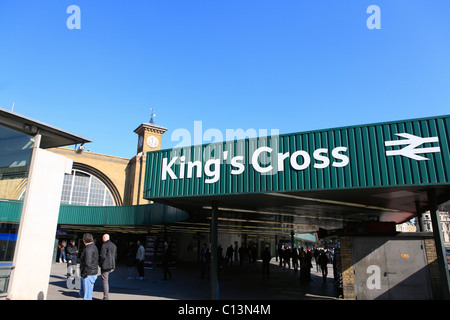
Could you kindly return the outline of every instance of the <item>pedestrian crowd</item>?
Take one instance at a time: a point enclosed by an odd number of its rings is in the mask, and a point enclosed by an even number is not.
[[[92,300],[93,289],[98,275],[99,267],[103,288],[103,300],[109,300],[109,277],[116,267],[117,253],[117,247],[110,239],[108,234],[103,235],[100,250],[98,248],[95,240],[90,232],[83,235],[84,249],[79,257],[78,249],[75,245],[75,240],[70,240],[69,245],[63,240],[57,245],[60,250],[59,261],[72,266],[79,264],[80,276],[80,296],[86,300]],[[275,257],[279,265],[283,270],[292,269],[295,273],[299,272],[299,279],[301,283],[312,281],[311,274],[313,258],[318,272],[322,273],[323,282],[325,283],[328,275],[328,264],[333,262],[333,251],[316,248],[302,248],[293,247],[288,243],[278,243]],[[220,244],[217,249],[218,267],[219,272],[228,267],[233,267],[233,262],[241,267],[245,264],[257,266],[258,252],[257,244],[242,244],[239,249],[234,249],[232,245],[226,248],[225,255]],[[134,279],[145,280],[144,266],[145,260],[145,249],[142,243],[138,240],[136,243],[130,242],[128,246],[125,262],[127,267],[127,279]],[[204,243],[199,252],[200,272],[200,278],[205,278],[209,271],[211,256],[211,246]],[[172,275],[169,268],[169,262],[172,258],[169,243],[165,240],[161,258],[161,263],[165,280],[171,279]],[[269,279],[270,273],[272,256],[268,246],[265,246],[259,257],[262,262],[262,279]]]
[[[314,259],[318,274],[321,271],[324,284],[328,275],[328,264],[333,263],[333,251],[317,248],[309,248],[305,251],[303,247],[298,248],[285,244],[280,243],[277,248],[275,257],[279,262],[279,266],[286,270],[292,268],[296,274],[298,271],[300,274],[299,278],[300,282],[307,282],[312,281],[311,274],[311,269],[313,268],[312,259]],[[255,265],[258,257],[258,250],[256,244],[249,245],[244,244],[237,250],[236,261],[239,256],[239,266],[243,266],[246,262],[251,265]],[[222,245],[218,245],[218,270],[222,271],[225,267],[233,265],[233,259],[235,250],[231,244],[227,249],[224,257],[223,252]],[[273,257],[270,252],[269,247],[265,246],[261,253],[260,258],[262,262],[262,275],[263,279],[269,278],[270,274],[270,262]],[[204,278],[209,268],[211,249],[204,243],[200,252],[201,270],[201,278]]]
[[[69,272],[71,266],[79,266],[80,286],[79,295],[85,300],[92,300],[93,289],[100,269],[100,273],[103,287],[103,300],[109,300],[109,277],[116,267],[117,255],[117,247],[110,239],[109,234],[104,234],[102,238],[102,243],[99,250],[96,241],[90,233],[85,233],[82,240],[84,247],[80,256],[78,249],[75,244],[76,240],[70,240],[70,245],[64,240],[58,243],[59,255],[59,262],[63,263],[67,263],[68,277],[73,276]],[[129,242],[126,258],[126,264],[128,271],[128,275],[127,279],[134,279],[145,280],[144,266],[145,260],[145,249],[141,241],[134,242]],[[170,247],[168,242],[164,242],[164,247],[162,253],[161,259],[164,276],[164,280],[172,279],[172,275],[169,268],[169,263],[172,259]]]
[[[115,244],[111,242],[108,234],[104,234],[102,238],[102,243],[100,253],[98,249],[93,237],[91,233],[84,233],[82,240],[84,245],[84,249],[79,257],[78,249],[75,245],[75,240],[71,240],[70,245],[66,247],[66,242],[62,241],[58,246],[60,250],[60,262],[68,263],[68,271],[70,266],[77,266],[79,262],[80,284],[79,295],[85,300],[92,300],[93,291],[94,285],[97,279],[99,268],[101,276],[103,288],[103,300],[109,300],[109,275],[116,268],[117,252],[117,248]],[[67,274],[68,278],[72,274]]]
[[[291,247],[290,245],[280,244],[278,247],[277,253],[279,258],[279,266],[289,270],[292,262],[292,268],[296,274],[300,268],[300,276],[299,278],[301,282],[306,282],[311,281],[311,269],[313,268],[312,261],[314,258],[316,266],[316,271],[322,273],[323,282],[325,282],[328,274],[328,264],[332,262],[332,251],[316,248],[309,248],[305,251],[303,247],[298,248],[296,247]]]

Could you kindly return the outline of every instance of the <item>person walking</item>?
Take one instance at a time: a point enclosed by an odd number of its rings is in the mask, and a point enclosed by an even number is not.
[[[228,262],[232,267],[232,263],[234,250],[232,245],[231,245],[227,248],[226,255],[226,262],[228,266]]]
[[[242,266],[244,262],[245,256],[245,249],[244,244],[241,244],[241,246],[238,251],[239,254],[239,258],[240,266]]]
[[[78,262],[78,250],[76,246],[75,245],[75,240],[71,240],[69,245],[66,247],[67,263],[67,276],[70,277],[74,271],[74,267],[71,266],[76,266]]]
[[[80,271],[81,279],[80,296],[85,300],[92,300],[93,290],[94,285],[97,278],[98,270],[98,265],[99,255],[98,250],[94,242],[92,234],[86,232],[83,236],[83,241],[85,245],[85,248],[82,253],[80,259]]]
[[[301,247],[299,253],[300,271],[300,282],[306,282],[307,280],[307,269],[308,265],[306,257],[306,252],[305,252],[303,247]]]
[[[318,272],[320,271],[320,267],[319,264],[318,259],[320,255],[320,251],[316,248],[314,250],[314,257],[316,265],[316,271]]]
[[[127,279],[135,279],[136,270],[135,261],[135,260],[137,249],[134,243],[132,242],[130,242],[128,248],[126,259],[126,264],[128,272],[128,275]]]
[[[308,281],[312,281],[311,275],[312,261],[312,254],[310,249],[307,249],[306,255],[305,256],[307,265],[305,270],[306,272],[306,280]]]
[[[109,277],[110,273],[114,271],[116,265],[117,253],[117,248],[115,244],[110,241],[110,237],[108,234],[104,234],[102,238],[103,244],[101,248],[100,255],[100,259],[101,275],[103,287],[103,294],[104,292],[103,300],[109,300]]]
[[[256,244],[253,244],[253,247],[251,251],[252,257],[252,263],[256,265],[257,261],[258,252]]]
[[[164,279],[163,280],[171,279],[171,273],[169,269],[169,263],[171,259],[171,253],[169,245],[167,241],[164,242],[164,247],[162,257],[162,263],[164,275]]]
[[[137,241],[138,249],[137,248],[136,258],[136,262],[137,268],[139,275],[139,279],[142,280],[145,278],[144,271],[145,250],[145,249],[141,242],[139,241]]]
[[[205,275],[210,262],[210,252],[208,248],[207,247],[206,243],[204,243],[200,252],[201,271],[201,279],[203,279]]]
[[[58,244],[59,251],[60,249],[59,262],[62,263],[62,262],[66,263],[66,255],[65,251],[66,243],[65,239]]]
[[[285,249],[284,244],[281,244],[278,251],[278,254],[280,258],[279,264],[280,268],[282,266],[284,262],[283,263],[284,259],[284,255]]]
[[[297,247],[294,246],[292,249],[291,254],[292,265],[294,270],[294,273],[297,273],[298,269],[298,252]]]
[[[66,249],[67,261],[68,265],[76,265],[78,262],[78,250],[76,246],[75,245],[75,241],[76,240],[72,239]]]
[[[288,266],[288,269],[290,269],[291,251],[291,247],[289,246],[286,247],[283,253],[283,269],[285,269],[287,263]]]
[[[328,272],[328,267],[327,265],[329,261],[326,253],[325,253],[322,249],[318,258],[318,262],[320,266],[322,273],[323,281],[325,284],[327,276]]]

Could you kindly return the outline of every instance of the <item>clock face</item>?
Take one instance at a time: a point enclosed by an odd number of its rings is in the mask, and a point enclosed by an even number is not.
[[[139,147],[142,147],[143,143],[143,136],[140,136],[139,139],[138,143]]]
[[[157,138],[154,136],[150,136],[147,140],[147,142],[148,146],[153,148],[157,146],[158,146],[159,142]]]

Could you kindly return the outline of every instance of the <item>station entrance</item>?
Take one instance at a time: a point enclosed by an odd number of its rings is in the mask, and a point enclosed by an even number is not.
[[[393,278],[385,266],[411,260],[420,256],[424,259],[415,260],[418,269],[412,273],[424,274],[426,281],[419,281],[419,286],[427,287],[428,298],[449,299],[448,274],[437,213],[437,205],[450,200],[450,116],[435,117],[339,128],[276,136],[263,137],[149,152],[147,158],[144,198],[182,209],[190,215],[188,219],[174,224],[173,229],[209,232],[211,245],[211,299],[217,298],[217,244],[218,234],[235,232],[275,236],[315,232],[324,237],[334,235],[340,237],[344,298],[381,299],[405,299],[402,294],[418,284],[405,274],[389,283],[397,282],[378,294],[367,294],[375,292],[384,279]],[[419,216],[430,210],[434,231],[432,235],[416,235],[420,239],[402,238],[395,230],[395,225]],[[374,258],[365,268],[365,277],[355,271],[357,262]],[[359,246],[361,237],[378,239],[362,251]],[[381,255],[373,254],[380,246],[379,241],[392,258],[381,260]],[[419,243],[423,251],[408,250],[410,241]]]

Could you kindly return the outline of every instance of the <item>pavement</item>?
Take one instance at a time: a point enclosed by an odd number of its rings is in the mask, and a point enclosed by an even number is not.
[[[235,262],[220,271],[218,277],[218,300],[340,300],[334,283],[332,267],[329,263],[328,278],[323,282],[321,272],[318,272],[314,263],[311,272],[312,281],[305,283],[299,281],[299,270],[296,274],[293,269],[284,269],[272,258],[269,278],[263,279],[262,274],[262,265],[259,260],[255,266],[246,263],[242,266]],[[124,265],[120,265],[109,275],[110,300],[211,300],[210,293],[210,282],[208,278],[200,279],[200,265],[193,263],[184,263],[170,270],[173,277],[169,280],[163,280],[163,271],[159,269],[145,269],[145,279],[128,279],[128,268]],[[73,282],[67,280],[67,267],[65,263],[54,263],[52,267],[47,296],[47,300],[81,300],[78,294],[78,290],[73,288]],[[101,300],[103,297],[101,276],[99,275],[94,286],[93,300]]]

